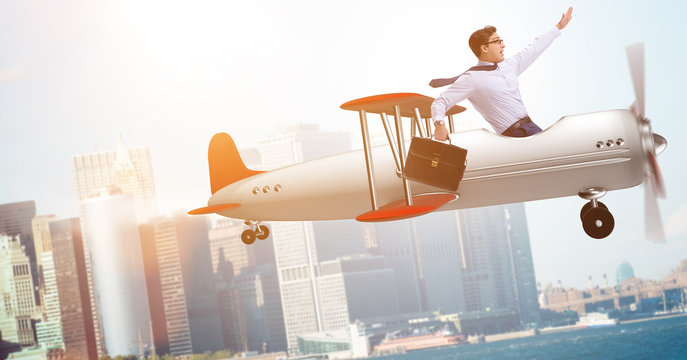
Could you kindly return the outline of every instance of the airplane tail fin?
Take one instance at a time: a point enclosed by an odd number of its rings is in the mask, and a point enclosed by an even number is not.
[[[239,180],[258,174],[263,172],[248,169],[245,165],[231,136],[226,133],[217,133],[212,138],[209,145],[208,154],[208,160],[212,195],[224,187]]]

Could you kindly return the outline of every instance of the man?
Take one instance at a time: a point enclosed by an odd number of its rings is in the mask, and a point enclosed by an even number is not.
[[[572,7],[570,7],[554,28],[535,39],[533,43],[512,57],[505,59],[503,53],[505,45],[493,26],[488,26],[473,33],[469,40],[470,47],[479,60],[477,65],[455,78],[433,80],[429,85],[436,87],[453,83],[448,89],[436,98],[431,107],[435,127],[434,138],[442,141],[448,139],[448,131],[443,121],[447,110],[458,102],[467,98],[481,115],[485,118],[498,134],[513,137],[527,137],[543,130],[530,120],[520,94],[517,77],[535,61],[568,24],[572,16]]]

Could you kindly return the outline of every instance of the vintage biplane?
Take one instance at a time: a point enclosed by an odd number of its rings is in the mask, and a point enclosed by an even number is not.
[[[608,191],[633,187],[645,182],[646,188],[647,237],[660,242],[664,237],[655,196],[664,194],[663,183],[655,157],[666,148],[666,139],[652,132],[649,120],[644,115],[644,79],[643,44],[627,47],[636,98],[632,108],[565,116],[541,133],[525,138],[505,137],[483,129],[455,132],[453,116],[466,109],[457,105],[448,110],[450,137],[453,143],[468,150],[467,168],[457,191],[448,191],[404,179],[403,172],[407,143],[404,133],[404,119],[409,119],[411,136],[431,137],[432,130],[430,124],[432,98],[414,93],[397,93],[365,97],[344,103],[340,108],[359,112],[363,149],[300,163],[269,171],[257,171],[246,168],[231,137],[225,133],[217,133],[210,142],[208,156],[212,195],[207,206],[188,212],[192,214],[217,214],[231,218],[244,219],[250,228],[242,233],[242,240],[247,244],[268,237],[269,229],[260,221],[289,221],[351,219],[368,222],[400,220],[437,211],[452,210],[577,195],[588,201],[583,207],[580,215],[584,230],[592,238],[605,238],[614,229],[614,219],[607,207],[597,200]],[[372,114],[378,115],[385,129],[388,145],[370,147],[367,117]],[[394,128],[390,127],[389,116],[393,116]]]

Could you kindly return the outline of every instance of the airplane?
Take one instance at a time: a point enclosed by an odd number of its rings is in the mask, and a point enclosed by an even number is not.
[[[666,138],[652,132],[650,121],[644,116],[644,49],[641,43],[626,47],[637,101],[629,108],[565,116],[540,133],[524,138],[506,137],[484,129],[455,132],[453,116],[464,111],[464,107],[456,105],[447,111],[451,142],[468,150],[466,169],[457,191],[449,191],[403,178],[407,142],[404,138],[403,119],[410,118],[410,136],[431,137],[431,104],[434,98],[414,93],[396,93],[370,96],[346,102],[340,108],[358,112],[364,149],[304,162],[269,171],[250,170],[245,166],[231,136],[225,133],[215,134],[209,143],[208,158],[212,196],[204,207],[189,211],[191,215],[213,214],[244,220],[249,228],[242,233],[242,241],[246,244],[269,237],[269,229],[261,221],[296,221],[354,219],[364,222],[394,221],[423,215],[428,213],[579,195],[587,201],[580,213],[583,229],[591,238],[606,238],[612,232],[615,222],[610,210],[599,199],[609,191],[633,187],[645,183],[646,207],[645,215],[647,239],[657,242],[665,242],[656,197],[666,197],[663,182],[656,158],[667,146]],[[389,145],[370,147],[367,114],[379,114]],[[395,130],[389,126],[389,115],[394,117]]]

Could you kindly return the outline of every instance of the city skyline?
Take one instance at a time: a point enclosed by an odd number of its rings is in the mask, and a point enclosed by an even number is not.
[[[475,279],[471,279],[468,281],[494,279],[496,283],[503,282],[504,278],[498,279],[509,274],[499,272],[498,268],[508,267],[508,265],[500,264],[504,260],[503,256],[506,255],[502,250],[497,254],[488,253],[485,259],[484,249],[481,250],[478,248],[483,247],[490,248],[500,241],[504,241],[508,238],[513,238],[498,246],[499,247],[507,246],[509,248],[509,252],[513,252],[517,249],[524,249],[523,244],[515,245],[518,241],[512,242],[513,239],[517,239],[519,237],[527,237],[527,233],[519,233],[523,230],[522,223],[524,220],[524,213],[521,213],[522,210],[517,210],[518,207],[513,207],[508,211],[500,215],[499,208],[506,208],[504,207],[499,206],[489,208],[470,210],[463,210],[459,212],[454,212],[454,216],[461,218],[461,223],[460,228],[464,227],[468,232],[455,237],[461,245],[464,262],[463,267],[467,267],[467,273],[463,274],[463,281],[466,281],[465,275]],[[336,294],[341,295],[341,291],[335,289],[340,287],[339,283],[343,280],[346,285],[346,289],[344,293],[347,302],[349,302],[348,311],[353,311],[350,304],[352,300],[351,296],[356,292],[353,289],[353,293],[349,294],[350,289],[346,277],[344,269],[348,267],[350,272],[352,269],[352,274],[358,273],[358,280],[349,279],[354,284],[368,277],[358,272],[362,269],[359,265],[355,265],[355,262],[362,259],[353,259],[349,258],[345,261],[352,266],[344,266],[344,262],[340,256],[340,251],[322,251],[317,244],[328,246],[332,245],[331,241],[322,241],[325,240],[331,240],[331,238],[320,236],[328,233],[327,230],[331,230],[331,228],[323,227],[320,233],[314,233],[309,236],[313,238],[316,248],[311,251],[317,253],[317,257],[323,258],[313,260],[318,263],[317,278],[317,286],[320,300],[322,303],[323,308],[322,312],[328,314],[340,307],[342,305],[338,304],[341,300],[336,296],[331,296]],[[506,286],[501,285],[494,287],[494,284],[487,284],[490,282],[485,282],[482,286],[487,285],[481,290],[476,290],[483,293],[479,295],[476,300],[471,300],[474,304],[472,308],[467,307],[468,312],[468,316],[476,311],[476,313],[484,312],[485,305],[488,313],[490,308],[491,309],[496,311],[496,313],[500,313],[506,310],[506,312],[498,316],[503,316],[503,318],[495,317],[492,321],[498,321],[503,325],[495,325],[498,326],[504,326],[501,331],[509,329],[513,324],[517,323],[517,320],[510,320],[513,315],[507,311],[513,308],[512,302],[520,300],[521,304],[527,300],[515,294],[508,296],[503,291],[510,287],[507,283]],[[209,233],[209,229],[204,225],[207,219],[197,217],[193,218],[183,215],[184,221],[192,221],[196,224],[195,228],[197,229],[192,237],[188,237],[188,239],[199,239],[206,238],[197,244],[204,243],[199,249],[191,249],[194,247],[186,245],[182,246],[187,250],[187,254],[181,255],[182,263],[185,256],[188,259],[194,258],[194,261],[201,261],[207,266],[208,270],[212,268],[212,261],[208,259],[203,260],[205,257],[209,257],[211,252],[210,248],[210,241],[207,237]],[[432,275],[428,267],[420,265],[419,270],[422,273],[423,281],[422,285],[420,286],[423,290],[419,298],[422,298],[423,305],[414,311],[429,311],[433,309],[442,310],[448,310],[450,313],[457,310],[452,310],[442,307],[436,308],[436,305],[429,305],[431,302],[430,292],[428,284],[429,284],[430,278],[446,277],[446,275],[438,275],[442,272],[440,269],[439,273]],[[417,259],[414,262],[421,264],[426,260],[430,260],[431,263],[435,263],[437,259],[433,259],[432,256],[436,255],[436,251],[441,248],[445,248],[446,244],[436,243],[437,244],[423,243],[420,246]],[[135,212],[133,204],[133,197],[129,194],[127,202],[128,204],[123,208],[127,208],[130,210],[125,212],[129,219],[129,221],[125,221],[126,224],[135,224]],[[76,231],[80,232],[79,219],[64,220],[63,223],[71,221],[70,228],[67,232],[72,232],[72,234],[76,234]],[[90,200],[85,201],[83,205],[94,206],[93,201],[101,203],[105,200],[112,203],[109,205],[114,205],[116,204],[101,195]],[[414,224],[412,220],[406,222],[413,230],[413,232],[427,233],[426,231],[422,231],[419,224]],[[364,303],[365,291],[365,287],[369,288],[370,285],[365,285],[359,289],[364,291],[362,292],[359,291],[357,296],[364,296],[359,298],[358,303]],[[323,326],[321,330],[335,330],[346,324],[345,322],[339,320],[338,324],[327,329],[327,326]],[[159,233],[162,239],[163,238],[167,241],[171,239],[169,230],[166,229]],[[71,239],[73,236],[75,242],[81,243],[80,233],[79,235],[67,235],[68,241],[72,241]],[[242,277],[240,276],[236,279],[246,279],[250,281],[251,275],[250,275],[242,270],[246,270],[242,267],[240,275],[249,275]],[[97,231],[103,235],[116,233],[118,231],[106,231],[99,226]],[[301,335],[306,336],[311,340],[312,332],[306,332],[305,334],[301,333],[297,334],[299,341],[299,347],[300,349]],[[30,279],[28,268],[28,261],[25,260],[26,265],[23,266],[27,269],[21,273],[26,278]],[[80,265],[84,269],[79,271],[82,272],[81,282],[85,287],[85,264]],[[105,337],[105,342],[109,344],[107,348],[111,349],[115,347],[112,344],[112,339],[107,337],[107,334]],[[92,221],[87,217],[95,215],[92,211],[85,210],[84,213],[89,215],[84,219],[87,223]],[[503,234],[503,230],[498,229],[501,226],[514,232],[509,235]],[[52,267],[45,258],[43,263],[48,272]],[[192,290],[188,293],[191,294],[203,296],[202,291]],[[466,241],[473,242],[476,240],[484,240],[484,244],[481,244],[481,241],[468,245],[462,244]],[[422,218],[428,223],[424,226],[432,227],[430,217]],[[162,220],[160,224],[165,223],[166,219],[162,218],[151,221],[151,224],[156,224],[156,222]],[[328,257],[337,257],[338,261],[322,261]],[[361,244],[364,240],[362,228],[358,237]],[[113,194],[111,193],[105,194],[111,198],[113,195],[121,197],[122,194],[116,192]],[[400,315],[391,314],[386,316],[387,319],[392,319],[396,318]],[[109,211],[123,207],[108,206]],[[251,293],[255,292],[256,294],[260,293],[260,290],[252,290],[245,288]],[[206,343],[205,346],[200,346],[198,350],[201,351],[208,348]],[[50,298],[52,292],[50,291],[46,291],[46,298]],[[46,276],[46,284],[51,283],[50,276]],[[253,344],[250,349],[253,350],[257,347],[259,348],[259,344]],[[477,253],[482,253],[482,255],[473,259],[472,256]],[[383,269],[377,266],[372,268],[368,270],[381,270]],[[514,272],[516,270],[510,270],[510,276],[517,276]],[[87,295],[82,291],[81,299],[86,299]],[[516,293],[523,290],[520,284],[516,285],[520,289],[515,291]],[[385,245],[378,239],[377,244],[382,246],[383,249]],[[53,240],[58,238],[54,235],[60,232],[53,232],[52,236]],[[96,268],[102,263],[99,261],[94,262]],[[86,226],[87,230],[93,231],[94,227]],[[517,268],[522,265],[516,265],[514,263],[509,266]],[[24,222],[32,223],[31,219],[24,219]],[[684,268],[687,263],[683,261],[680,265]],[[207,274],[205,275],[201,275],[202,278],[207,280],[208,278]],[[111,246],[117,241],[107,241]],[[244,327],[248,324],[253,324],[254,321],[244,323]],[[116,223],[122,221],[118,217],[115,222]],[[95,258],[105,259],[101,256],[97,256],[96,254]],[[131,347],[129,353],[136,352]],[[251,296],[249,296],[248,302],[254,301],[254,299],[250,299]],[[13,205],[11,204],[2,204],[6,207]],[[56,272],[55,274],[59,276],[63,272]],[[111,267],[112,272],[117,272],[117,270]],[[199,287],[207,289],[207,286],[202,285]],[[488,330],[486,327],[484,331],[494,331],[494,329]],[[466,299],[473,295],[466,294]],[[508,225],[509,221],[505,221],[505,219],[510,219],[511,223]],[[217,255],[219,258],[221,252],[217,251]],[[72,318],[68,317],[62,319],[72,320]],[[191,243],[197,243],[197,240],[192,240]],[[205,250],[201,250],[205,246],[209,247]],[[385,263],[383,256],[379,258]],[[526,263],[531,261],[523,258]],[[486,212],[491,212],[491,215],[486,215]],[[449,213],[442,213],[445,215],[453,215]],[[96,281],[96,284],[102,284],[102,282]],[[206,256],[202,256],[204,251],[206,252]],[[491,262],[491,265],[486,266],[484,265]],[[23,286],[27,289],[31,289],[31,287]],[[92,240],[97,238],[91,235]],[[348,235],[348,240],[351,240],[351,236]],[[115,298],[111,295],[106,298]],[[522,316],[524,317],[526,313],[522,312]],[[106,325],[105,334],[108,333]],[[223,226],[221,221],[218,226]],[[328,286],[332,289],[325,290]],[[353,316],[348,321],[353,321]],[[126,238],[134,238],[130,236],[126,236]],[[310,241],[306,235],[306,241]],[[509,256],[515,256],[514,252]],[[360,308],[359,304],[357,308],[359,312]],[[91,351],[95,351],[95,349],[91,347]],[[193,283],[199,284],[198,280]],[[493,258],[500,258],[500,260],[496,260]],[[509,303],[512,305],[505,305],[505,303]],[[231,257],[226,260],[230,260],[234,257]],[[390,268],[385,271],[392,271]],[[238,240],[235,236],[233,240]],[[466,245],[469,250],[465,250]],[[295,249],[287,250],[285,251],[292,251]],[[73,251],[75,250],[67,250],[67,252]],[[25,256],[24,254],[24,259],[29,259]],[[343,279],[339,278],[343,274]],[[207,310],[207,305],[203,307]],[[532,289],[531,284],[530,280],[530,289]],[[37,217],[33,219],[38,219],[41,217]],[[193,266],[194,269],[199,266]],[[151,307],[151,312],[153,311],[153,307]],[[516,251],[520,254],[520,250]],[[130,266],[126,266],[126,268],[130,268]],[[49,290],[47,286],[45,290]],[[149,288],[147,292],[151,292]],[[482,301],[478,299],[482,297]],[[334,304],[334,308],[330,307]],[[43,339],[47,339],[44,335]],[[387,290],[385,293],[390,293]],[[379,236],[379,229],[377,233]],[[346,236],[344,234],[343,240]],[[487,250],[490,252],[494,250]],[[371,260],[375,258],[368,258]],[[493,266],[498,263],[499,265]],[[24,250],[22,246],[21,250]],[[189,249],[191,255],[189,255]],[[195,256],[199,254],[201,256]],[[352,259],[354,262],[350,262]],[[219,267],[215,270],[219,270]],[[512,323],[509,321],[515,321]],[[65,326],[63,321],[63,327]],[[248,326],[250,329],[252,326]],[[346,250],[343,251],[345,254]],[[352,236],[354,238],[357,236]],[[518,314],[517,312],[513,314]],[[376,289],[380,290],[381,288]]]
[[[107,155],[111,154],[115,157],[108,159],[111,167],[116,157],[115,154],[126,154],[130,156],[129,154],[144,153],[148,154],[148,163],[144,163],[142,166],[145,171],[150,171],[151,167],[148,147],[142,147],[126,148],[122,141],[119,135],[116,148],[110,150],[106,149],[100,150],[95,153],[80,155],[71,155],[73,162],[80,158],[90,156]],[[569,283],[564,281],[565,285],[581,289],[585,287],[590,277],[595,281],[600,284],[599,280],[605,275],[614,274],[613,270],[608,272],[583,274],[575,278]],[[153,200],[145,198],[146,204],[146,215],[140,221],[145,221],[145,219],[157,216],[170,216],[181,211],[178,209],[162,209],[156,216],[154,212],[150,212],[150,208],[157,208],[155,202],[153,193]],[[255,168],[273,168],[286,165],[295,161],[303,161],[303,159],[294,158],[279,160],[278,156],[275,163],[275,158],[273,155],[272,162],[267,162],[267,166],[250,157],[247,161],[252,161]],[[69,215],[50,213],[38,213],[36,219],[44,217],[59,219],[60,217],[65,218]],[[561,279],[546,278],[544,281],[537,277],[537,283],[558,283]],[[249,154],[249,156],[255,156],[252,152],[259,149],[253,148],[240,149],[242,154]],[[32,200],[20,201],[16,203],[34,202],[37,209],[39,200],[33,199]],[[665,273],[661,273],[653,276],[644,276],[653,279],[657,279],[665,275]],[[314,126],[311,124],[298,124],[293,128],[300,128]],[[622,261],[616,264],[610,264],[610,268],[614,269],[614,267],[627,262],[624,258]],[[84,191],[76,192],[75,190],[75,195],[85,197],[85,195],[79,195]],[[277,138],[281,138],[286,133],[276,134]],[[327,223],[327,221],[316,221],[315,224],[323,223]],[[258,151],[258,156],[264,156],[263,152]],[[666,263],[665,267],[669,272],[670,268]],[[269,136],[260,141],[266,142]],[[285,154],[282,152],[278,154],[283,157]],[[98,186],[90,185],[95,190]],[[152,172],[148,176],[152,177]],[[113,183],[117,183],[115,178]],[[535,266],[535,272],[538,266]],[[267,150],[268,155],[270,150]],[[100,189],[108,187],[106,186]]]
[[[507,41],[506,53],[510,55],[553,24],[570,3],[561,1],[520,4],[496,1],[485,4],[430,2],[420,7],[413,3],[356,3],[346,8],[294,2],[291,6],[258,4],[229,8],[215,2],[203,5],[111,3],[103,5],[73,1],[58,5],[0,4],[0,44],[8,53],[0,62],[0,132],[8,136],[0,146],[2,203],[36,200],[38,214],[52,214],[65,218],[77,215],[69,173],[64,168],[71,155],[91,151],[96,143],[100,149],[115,149],[114,135],[120,130],[129,144],[151,147],[161,208],[170,210],[194,208],[209,196],[205,152],[213,132],[229,130],[243,149],[254,145],[260,134],[296,122],[317,121],[323,129],[356,133],[356,117],[337,108],[342,102],[369,94],[411,90],[435,96],[426,86],[427,79],[466,68],[474,63],[462,40],[474,29],[493,22]],[[668,236],[668,245],[647,244],[643,240],[643,196],[641,187],[610,193],[604,200],[616,216],[616,230],[607,240],[590,240],[583,234],[576,216],[583,202],[578,197],[526,203],[537,281],[585,286],[587,276],[611,275],[619,263],[627,259],[640,277],[660,278],[687,248],[685,237],[686,191],[680,185],[686,177],[679,155],[685,152],[684,123],[676,120],[681,99],[675,88],[675,79],[685,78],[685,69],[663,70],[661,50],[672,45],[669,34],[685,34],[685,26],[677,17],[685,5],[677,1],[658,4],[578,1],[570,24],[547,52],[521,78],[522,91],[532,116],[545,127],[563,115],[627,106],[634,100],[623,46],[643,40],[647,50],[647,111],[656,130],[668,138],[668,150],[658,158],[666,179],[668,199],[659,202]],[[268,83],[281,95],[266,103],[253,100],[266,89]],[[408,49],[396,38],[404,38],[418,50],[401,57],[392,56],[399,49]],[[477,128],[485,124],[471,109],[463,115]],[[424,50],[441,48],[445,53],[427,58]],[[608,22],[603,39],[599,41],[598,24]],[[389,27],[380,27],[379,18],[388,19]],[[181,22],[193,25],[183,30],[176,25]],[[249,19],[262,18],[259,26]],[[532,21],[521,27],[521,18]],[[675,49],[683,57],[685,49]],[[51,11],[37,10],[46,5]]]

